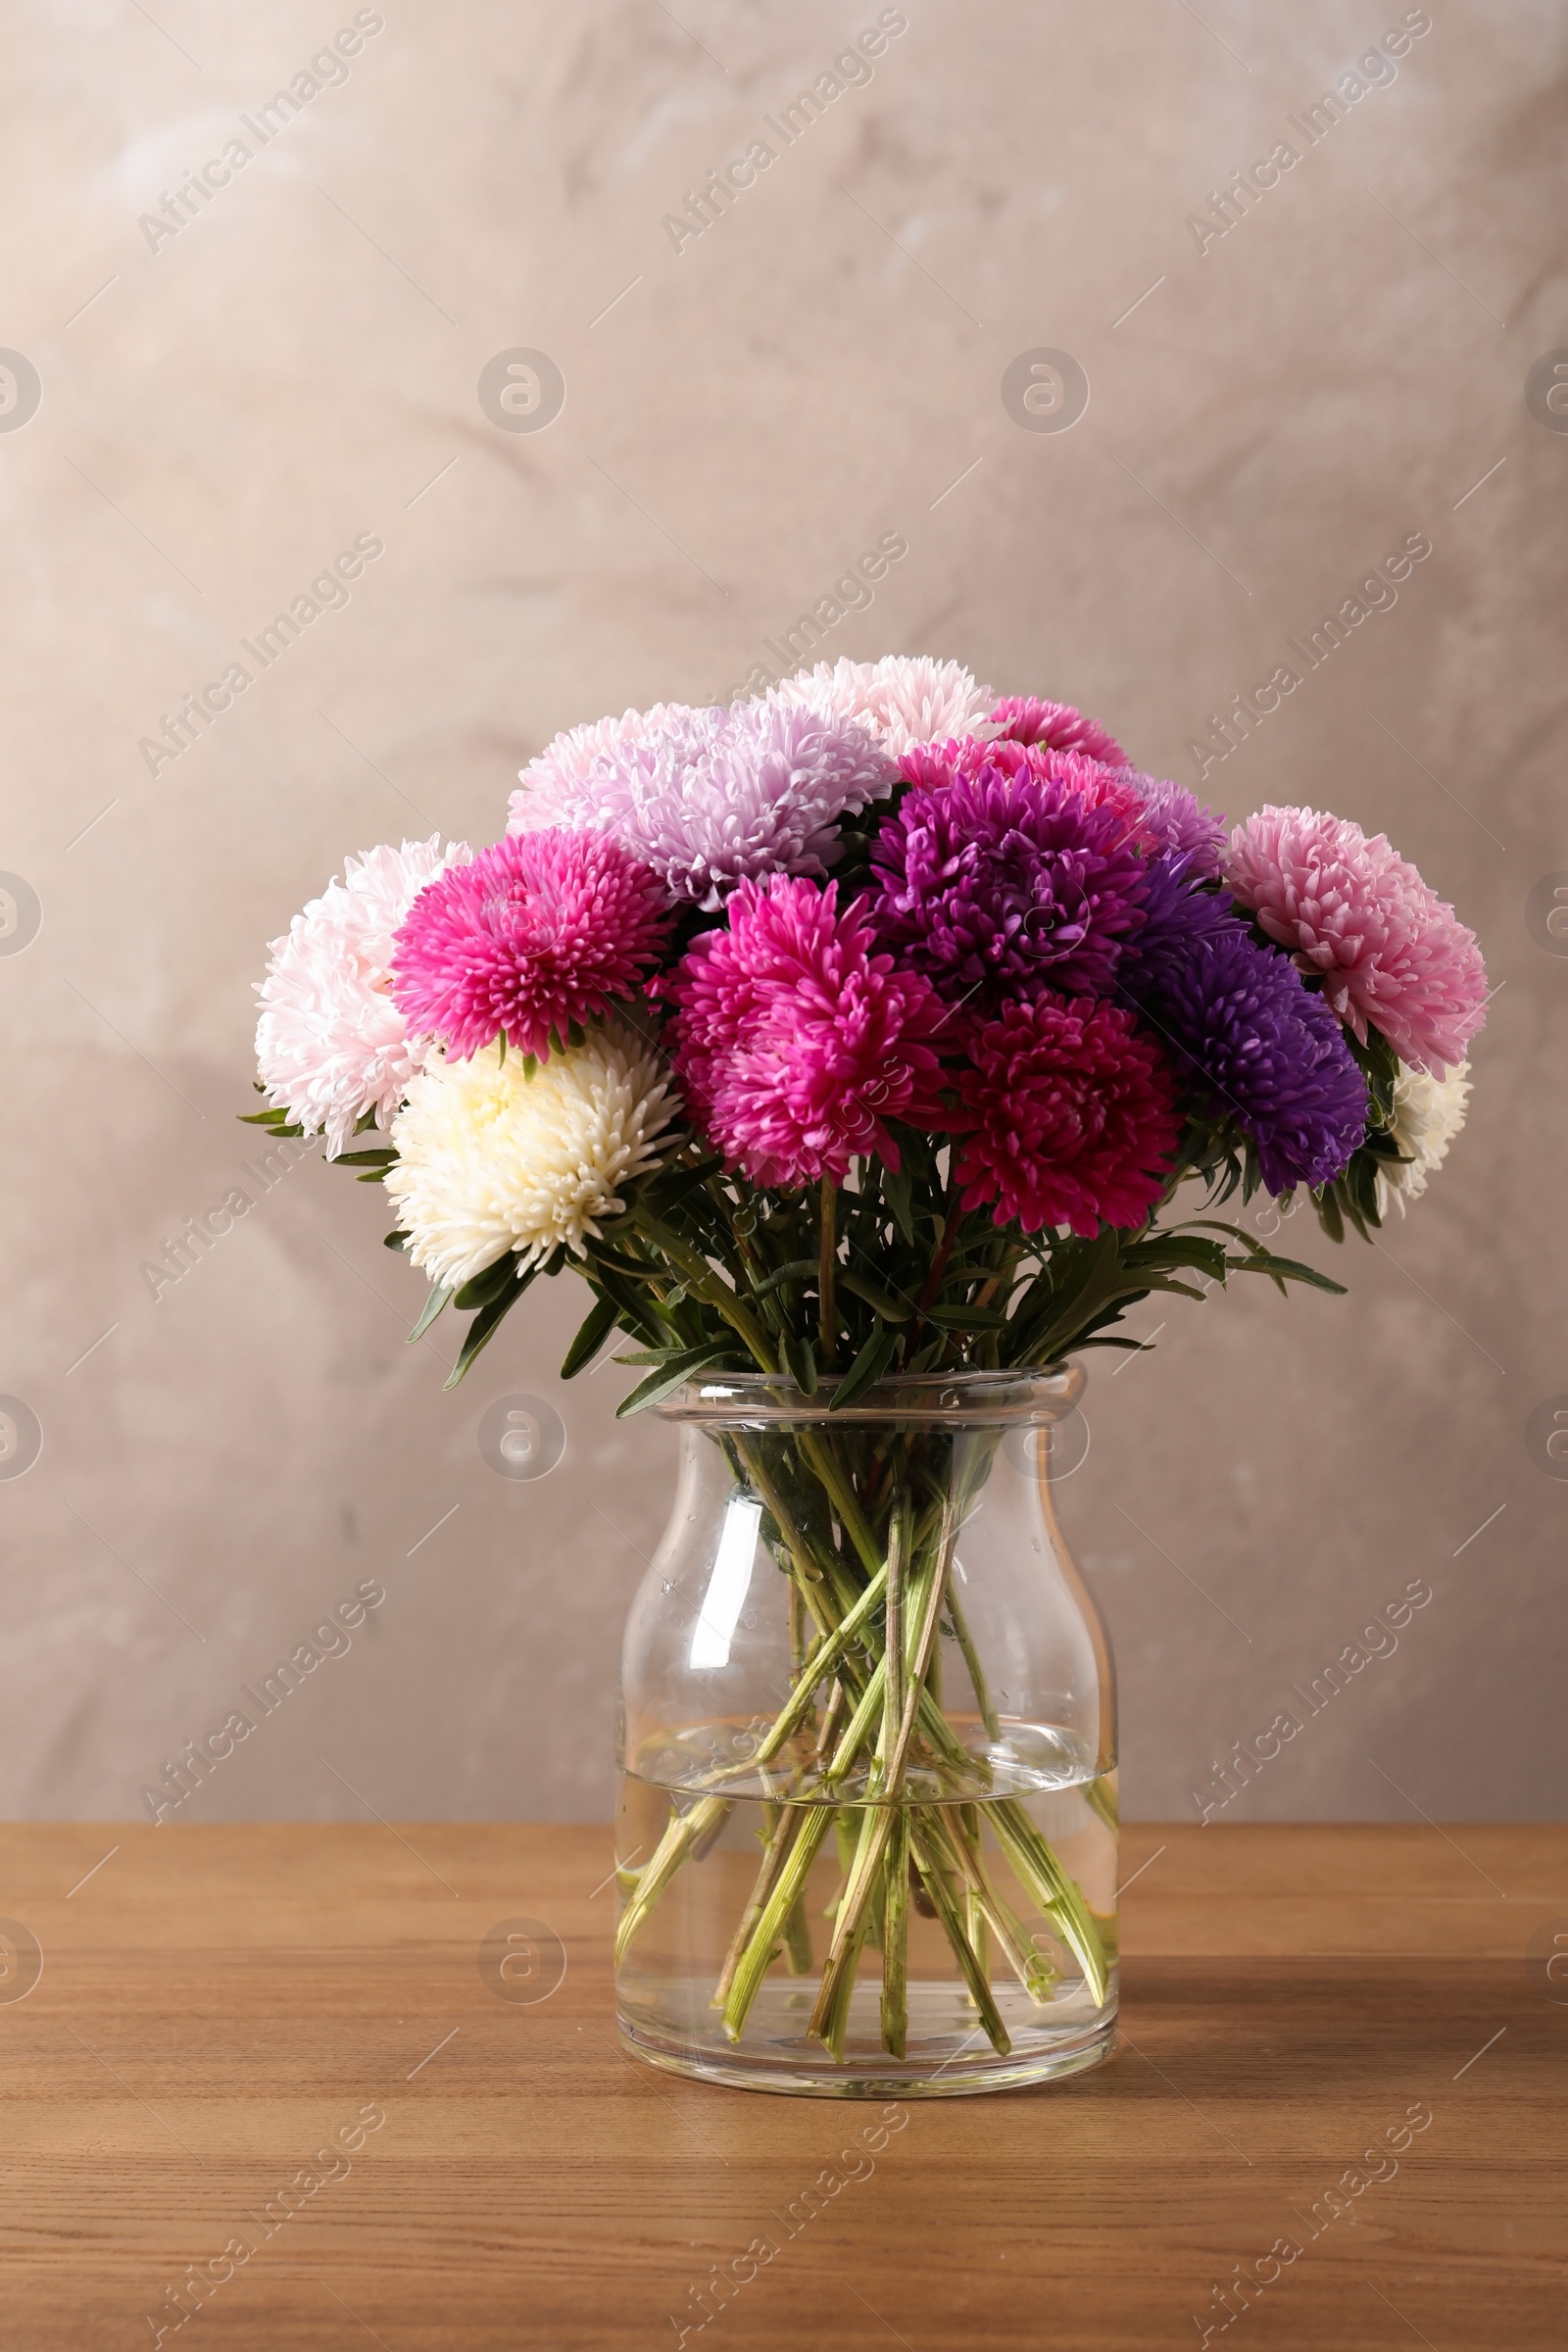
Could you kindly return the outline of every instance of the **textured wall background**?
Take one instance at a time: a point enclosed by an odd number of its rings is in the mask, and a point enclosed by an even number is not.
[[[130,1815],[159,1770],[365,1579],[386,1594],[354,1637],[206,1785],[185,1814],[594,1815],[607,1801],[617,1627],[665,1499],[671,1435],[615,1423],[615,1369],[564,1390],[553,1376],[584,1295],[571,1281],[535,1293],[474,1376],[443,1396],[449,1335],[403,1346],[422,1284],[382,1247],[378,1197],[306,1161],[261,1192],[248,1104],[251,994],[270,939],[349,850],[436,828],[495,834],[522,760],[564,723],[741,681],[765,648],[886,533],[907,542],[872,602],[829,626],[824,653],[956,655],[1004,690],[1038,689],[1102,714],[1145,765],[1206,787],[1241,815],[1267,799],[1320,801],[1386,830],[1478,927],[1499,991],[1476,1055],[1473,1124],[1417,1215],[1339,1253],[1295,1223],[1294,1246],[1353,1281],[1348,1301],[1263,1287],[1171,1315],[1155,1350],[1098,1359],[1088,1460],[1063,1491],[1069,1531],[1113,1624],[1132,1812],[1191,1814],[1215,1765],[1414,1579],[1432,1588],[1396,1650],[1365,1667],[1224,1817],[1549,1814],[1564,1798],[1561,1572],[1568,1466],[1547,1454],[1542,1409],[1565,1408],[1562,1049],[1568,938],[1551,936],[1548,876],[1567,880],[1560,571],[1568,418],[1545,401],[1553,353],[1568,340],[1561,254],[1564,32],[1547,0],[1434,0],[1429,28],[1395,64],[1341,80],[1383,35],[1429,21],[1391,0],[908,7],[863,77],[790,142],[764,126],[880,17],[864,6],[594,0],[572,7],[58,1],[23,13],[1,163],[0,495],[8,711],[0,998],[6,1037],[0,1803],[12,1815]],[[486,1409],[519,1393],[554,1402],[567,1431],[546,1479],[497,1476],[478,1445]],[[565,404],[544,430],[502,429],[476,389],[488,363],[520,347],[549,355]],[[385,551],[265,670],[240,649],[362,533]],[[1013,362],[1043,346],[1085,371],[1087,411],[1052,431],[1001,388]],[[1306,636],[1410,537],[1432,553],[1315,668],[1288,641]],[[710,169],[765,138],[779,153],[700,236],[663,221]],[[176,1283],[139,1269],[240,1185],[256,1206]],[[254,678],[175,759],[140,743],[238,659]],[[1210,716],[1290,662],[1302,683],[1219,760]],[[238,134],[253,152],[173,234],[144,224]],[[1301,152],[1217,234],[1208,206],[1233,173],[1287,141]],[[1346,89],[1313,141],[1300,125],[1321,92]]]

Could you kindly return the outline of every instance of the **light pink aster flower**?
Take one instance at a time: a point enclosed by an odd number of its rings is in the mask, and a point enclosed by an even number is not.
[[[688,1109],[729,1162],[758,1185],[790,1189],[828,1177],[842,1181],[854,1157],[877,1152],[896,1171],[899,1153],[886,1120],[929,1125],[939,1114],[940,1068],[930,1043],[947,1020],[946,1008],[922,975],[896,970],[892,956],[871,954],[875,942],[860,901],[837,912],[834,887],[776,875],[763,884],[742,883],[730,902],[728,927],[700,934],[668,985],[676,1006],[669,1038]]]
[[[509,832],[517,833],[556,823],[581,821],[566,812],[591,776],[596,760],[685,717],[687,706],[660,704],[645,711],[628,709],[618,717],[610,715],[562,731],[520,773],[520,788],[511,795]]]
[[[1233,831],[1224,879],[1270,938],[1291,952],[1302,973],[1321,976],[1325,996],[1340,1017],[1364,1044],[1369,1023],[1384,1035],[1406,1063],[1435,1074],[1463,1060],[1466,1045],[1483,1023],[1487,991],[1484,967],[1475,937],[1381,834],[1369,839],[1353,822],[1308,808],[1268,806]]]
[[[868,725],[809,703],[788,706],[742,702],[726,708],[662,707],[612,741],[574,746],[570,759],[553,749],[523,773],[524,789],[513,797],[509,832],[518,834],[557,824],[607,833],[661,876],[670,895],[715,910],[740,880],[772,872],[823,874],[839,854],[837,822],[890,790],[896,773]]]
[[[259,1072],[272,1106],[284,1107],[307,1135],[324,1131],[330,1155],[342,1152],[363,1113],[373,1110],[378,1127],[387,1128],[412,1076],[421,1067],[431,1041],[411,1035],[389,990],[394,936],[415,901],[435,877],[472,855],[465,843],[441,848],[438,833],[424,842],[384,845],[345,859],[343,881],[334,880],[293,919],[288,934],[272,942],[267,975],[256,987],[261,1005],[256,1042]]]
[[[668,900],[657,876],[611,838],[592,832],[554,828],[502,840],[431,884],[415,903],[397,935],[391,992],[413,1027],[439,1036],[451,1059],[466,1059],[503,1035],[521,1054],[547,1060],[553,1041],[564,1046],[570,1030],[635,995],[660,953],[669,921]]]
[[[834,664],[821,663],[785,679],[764,698],[770,705],[813,704],[867,722],[893,759],[918,745],[964,735],[988,719],[995,700],[994,690],[978,683],[960,663],[891,655],[871,664],[841,659]]]

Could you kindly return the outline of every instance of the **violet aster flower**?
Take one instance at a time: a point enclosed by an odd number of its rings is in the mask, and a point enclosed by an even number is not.
[[[670,918],[666,897],[656,875],[613,842],[594,833],[556,829],[504,839],[430,885],[416,900],[396,936],[391,995],[414,1028],[440,1036],[452,1059],[466,1059],[503,1035],[519,1052],[544,1059],[570,1027],[603,1013],[613,1000],[631,998],[659,956]]]
[[[1101,1226],[1138,1227],[1160,1197],[1180,1133],[1171,1076],[1156,1047],[1137,1029],[1131,1014],[1109,1004],[1069,1001],[1044,990],[1030,1002],[1007,1004],[996,1021],[974,1025],[967,1034],[973,1064],[956,1079],[961,1104],[956,1171],[965,1209],[992,1204],[997,1225],[1015,1219],[1026,1233],[1063,1224],[1084,1238],[1094,1238]]]
[[[729,902],[727,927],[701,933],[666,986],[676,1007],[668,1031],[675,1066],[690,1113],[729,1162],[759,1186],[793,1188],[827,1177],[842,1182],[853,1158],[876,1152],[896,1172],[900,1156],[886,1120],[927,1124],[939,1115],[940,1068],[931,1044],[948,1015],[928,981],[878,954],[861,900],[837,911],[835,887],[776,875],[760,884],[743,880]]]
[[[1114,984],[1118,1000],[1141,1000],[1151,995],[1170,972],[1179,968],[1219,937],[1247,936],[1248,927],[1228,893],[1198,887],[1193,853],[1165,854],[1151,860],[1147,867],[1143,922],[1118,963]]]
[[[872,911],[879,937],[955,1003],[983,990],[987,1005],[1048,986],[1066,994],[1109,994],[1122,946],[1141,923],[1146,872],[1115,772],[1071,754],[1038,752],[1019,746],[962,744],[911,752],[902,766],[913,783],[872,847],[877,893]]]
[[[1074,708],[1036,698],[1013,696],[998,702],[990,713],[991,721],[1002,728],[1004,737],[1020,743],[1077,752],[1115,768],[1127,765],[1127,757],[1117,741],[1098,723]]]
[[[1195,953],[1164,967],[1145,1013],[1172,1054],[1180,1078],[1207,1113],[1229,1119],[1254,1143],[1263,1179],[1271,1194],[1285,1193],[1301,1183],[1318,1188],[1341,1173],[1363,1137],[1367,1119],[1366,1088],[1332,1010],[1322,996],[1306,987],[1289,959],[1257,945],[1238,928],[1197,942]]]
[[[1460,1061],[1485,1016],[1486,975],[1475,937],[1381,834],[1369,839],[1355,823],[1307,808],[1268,806],[1233,833],[1226,879],[1265,932],[1291,953],[1301,970],[1322,976],[1325,997],[1338,1015],[1364,1043],[1369,1023],[1381,1031],[1407,1064],[1437,1074]]]
[[[667,705],[631,725],[631,717],[562,737],[522,774],[524,788],[512,798],[509,831],[517,836],[542,826],[570,825],[609,834],[661,876],[671,896],[716,910],[739,880],[775,871],[823,875],[839,855],[838,820],[891,790],[896,771],[867,724],[804,701],[785,705],[744,703],[703,710]]]

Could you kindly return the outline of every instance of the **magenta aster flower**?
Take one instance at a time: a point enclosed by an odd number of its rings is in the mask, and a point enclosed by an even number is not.
[[[1074,754],[970,742],[917,750],[906,756],[902,770],[913,785],[880,831],[871,853],[878,893],[872,912],[879,937],[956,1003],[982,990],[987,1004],[1048,986],[1068,994],[1109,993],[1122,944],[1141,925],[1145,868],[1130,811],[1141,806],[1113,771]]]
[[[655,874],[612,841],[594,833],[550,829],[503,839],[463,866],[452,869],[418,895],[396,936],[391,994],[414,1029],[441,1037],[452,1059],[466,1059],[504,1034],[510,1047],[544,1059],[576,1024],[602,1014],[613,1000],[631,998],[660,955],[669,919],[667,897]]]
[[[961,1134],[956,1168],[965,1209],[993,1204],[997,1225],[1016,1219],[1026,1233],[1063,1224],[1084,1238],[1095,1238],[1101,1226],[1137,1227],[1160,1197],[1180,1133],[1171,1077],[1154,1044],[1138,1032],[1132,1014],[1106,1003],[1072,1002],[1043,991],[1030,1002],[1006,1004],[998,1019],[968,1031],[972,1066],[957,1074]]]
[[[948,1015],[928,981],[870,952],[875,942],[861,900],[836,910],[836,890],[806,879],[774,876],[760,884],[742,881],[728,904],[728,927],[700,934],[667,986],[676,1007],[668,1033],[687,1108],[729,1162],[758,1185],[790,1189],[827,1177],[842,1182],[853,1158],[876,1152],[895,1171],[900,1157],[887,1120],[927,1124],[939,1115],[940,1065],[930,1043]]]
[[[1002,726],[1005,737],[1019,743],[1077,752],[1115,768],[1128,765],[1126,755],[1117,742],[1098,723],[1072,707],[1031,697],[1011,697],[999,701],[990,713],[992,722]]]
[[[1225,878],[1267,935],[1289,951],[1302,972],[1321,976],[1324,995],[1340,1018],[1365,1043],[1368,1023],[1380,1030],[1407,1064],[1437,1074],[1459,1062],[1485,1016],[1486,977],[1476,939],[1381,834],[1369,839],[1353,822],[1308,808],[1268,807],[1233,832]]]

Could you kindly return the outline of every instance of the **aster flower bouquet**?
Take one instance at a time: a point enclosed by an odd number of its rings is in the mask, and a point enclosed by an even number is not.
[[[1419,1195],[1461,1121],[1486,983],[1474,938],[1384,839],[1313,809],[1270,808],[1232,830],[1181,786],[1141,773],[1104,730],[1065,705],[997,696],[955,663],[822,664],[724,710],[662,706],[569,730],[524,768],[504,838],[479,852],[435,838],[354,858],[273,947],[257,1032],[265,1128],[313,1135],[393,1202],[389,1242],[430,1280],[416,1338],[447,1309],[469,1317],[452,1379],[460,1380],[535,1278],[574,1268],[592,1298],[562,1374],[576,1376],[619,1334],[638,1379],[620,1408],[686,1420],[720,1528],[673,1641],[635,1632],[619,1874],[622,1984],[665,1931],[680,1997],[648,1991],[630,2038],[662,2062],[721,2075],[723,2052],[768,2042],[742,2081],[817,2089],[808,2040],[831,2079],[910,2084],[913,1990],[947,1968],[952,1996],[925,2053],[984,2039],[990,2072],[958,2065],[948,2088],[1036,2078],[1108,2047],[1115,1922],[1102,1868],[1064,1854],[1039,1791],[1082,1790],[1082,1829],[1115,1830],[1108,1690],[1086,1746],[1018,1714],[1022,1616],[993,1625],[964,1567],[1012,1436],[1059,1421],[1085,1349],[1134,1346],[1115,1326],[1152,1293],[1197,1297],[1235,1274],[1341,1288],[1218,1212],[1233,1199],[1308,1200],[1335,1240]],[[1094,2029],[1022,2072],[1005,2064],[1031,2019],[1065,2004]],[[741,1604],[761,1564],[778,1641],[745,1683],[722,1684],[746,1650]],[[683,1592],[677,1524],[654,1571],[664,1596]],[[716,1925],[702,1872],[731,1854]],[[685,1681],[721,1676],[699,1725]]]

